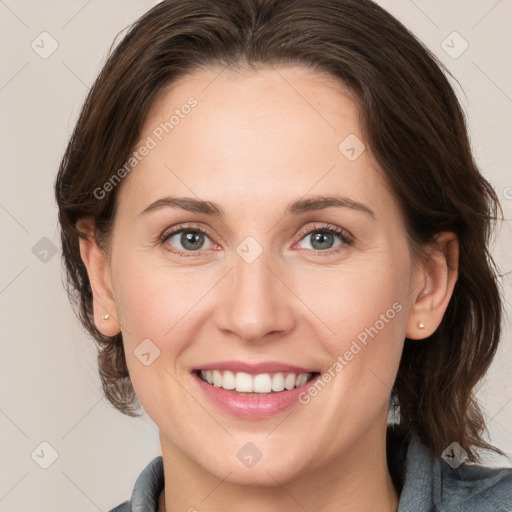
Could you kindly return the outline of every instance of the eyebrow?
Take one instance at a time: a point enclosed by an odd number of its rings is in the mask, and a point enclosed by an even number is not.
[[[373,218],[377,217],[371,208],[364,204],[353,200],[348,197],[336,196],[314,196],[293,201],[287,205],[284,215],[290,214],[295,215],[325,209],[330,207],[347,208],[365,213],[369,215]],[[139,215],[143,215],[165,207],[177,208],[192,212],[201,213],[223,219],[225,217],[225,213],[221,206],[209,201],[205,201],[188,197],[180,197],[166,196],[155,201],[145,208]]]

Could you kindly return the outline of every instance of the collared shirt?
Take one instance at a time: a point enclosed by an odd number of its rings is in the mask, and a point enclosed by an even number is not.
[[[387,435],[387,450],[388,466],[395,485],[400,494],[398,512],[512,512],[512,468],[491,468],[474,465],[463,465],[449,464],[442,459],[434,457],[414,434],[410,438],[398,427],[389,425]],[[114,508],[109,512],[157,512],[160,493],[164,488],[163,458],[159,455],[149,463],[136,480],[131,499]]]

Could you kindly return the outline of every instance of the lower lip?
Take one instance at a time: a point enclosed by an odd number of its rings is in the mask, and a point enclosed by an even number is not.
[[[299,403],[298,398],[299,394],[312,385],[321,375],[315,376],[302,386],[293,389],[280,392],[264,394],[251,394],[239,393],[234,390],[229,391],[222,388],[211,385],[201,379],[197,374],[193,373],[192,375],[208,398],[219,407],[225,411],[235,416],[254,419],[265,418],[278,414]]]

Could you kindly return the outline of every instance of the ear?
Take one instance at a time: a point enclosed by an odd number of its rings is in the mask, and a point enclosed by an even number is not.
[[[94,322],[98,330],[103,334],[110,337],[114,336],[120,332],[115,300],[111,284],[110,268],[107,255],[105,252],[98,244],[95,237],[95,230],[94,221],[89,218],[79,219],[76,225],[77,229],[83,233],[84,237],[80,237],[79,242],[81,258],[86,268],[91,286],[93,297],[93,302]],[[108,318],[101,317],[108,315]]]
[[[412,339],[424,339],[433,334],[440,324],[450,301],[458,275],[459,244],[457,236],[451,232],[440,232],[429,249],[429,254],[418,266],[414,280],[413,297],[413,302],[410,309],[406,329],[406,337]],[[419,326],[423,324],[423,329]]]

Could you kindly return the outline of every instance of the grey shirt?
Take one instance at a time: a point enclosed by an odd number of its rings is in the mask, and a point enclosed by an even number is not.
[[[398,512],[512,512],[512,468],[490,468],[473,465],[461,465],[454,468],[442,459],[436,458],[420,441],[417,436],[408,437],[403,430],[395,426],[388,426],[387,439],[387,450],[388,466],[395,485],[400,493]],[[136,480],[131,499],[114,508],[109,512],[157,512],[159,496],[164,487],[163,459],[160,455],[149,463]]]

